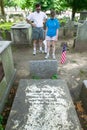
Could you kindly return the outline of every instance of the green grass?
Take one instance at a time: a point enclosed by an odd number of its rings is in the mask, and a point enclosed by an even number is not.
[[[72,60],[72,63],[76,63],[76,61],[74,60]]]
[[[32,79],[38,79],[36,80],[42,79],[38,76],[32,76]]]
[[[87,71],[86,70],[82,70],[82,68],[79,73],[80,78],[81,77],[84,77],[86,80],[87,76]]]
[[[58,75],[56,74],[55,73],[52,77],[53,81],[55,79],[58,79]]]

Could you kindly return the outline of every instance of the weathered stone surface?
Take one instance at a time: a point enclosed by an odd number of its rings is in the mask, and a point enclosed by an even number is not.
[[[84,80],[83,83],[80,95],[81,99],[83,103],[83,105],[87,113],[87,80]]]
[[[11,48],[10,43],[11,45],[11,41],[0,41],[0,62],[1,66],[0,77],[2,75],[0,82],[0,114],[2,110],[3,112],[3,109],[5,102],[10,90],[12,84],[15,76],[15,72],[13,60]]]
[[[0,55],[11,43],[11,41],[0,41]]]
[[[55,74],[57,74],[58,64],[57,60],[31,60],[33,61],[29,61],[29,65],[30,75],[32,76],[36,76],[40,78],[40,79],[42,78],[46,79],[44,78],[53,78],[51,77]]]
[[[77,36],[75,40],[75,51],[82,52],[87,51],[87,21],[85,21],[85,23],[83,25],[79,26],[77,32]]]
[[[39,80],[29,80],[23,79],[25,80],[20,80],[19,86],[17,92],[10,114],[5,130],[81,130],[81,128],[76,112],[70,95],[66,82],[62,80],[50,80],[52,79],[44,80],[45,79]]]
[[[20,23],[18,24],[17,24],[13,26],[12,25],[11,32],[11,38],[14,44],[31,44],[31,26],[29,24],[25,23]]]

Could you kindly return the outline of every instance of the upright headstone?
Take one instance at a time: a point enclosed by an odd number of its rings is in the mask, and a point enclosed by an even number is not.
[[[80,52],[82,52],[87,51],[87,21],[85,21],[84,24],[79,26],[77,32],[77,36],[75,40],[75,51]]]
[[[59,39],[63,40],[61,39],[67,39],[74,38],[74,34],[76,33],[77,29],[75,26],[74,21],[71,21],[71,20],[67,22],[63,28],[62,26],[59,30]]]
[[[85,19],[86,21],[87,15],[87,11],[85,10],[81,11],[80,12],[80,17],[79,22],[84,23]]]
[[[34,76],[40,78],[40,79],[44,78],[42,79],[47,79],[52,78],[53,75],[57,74],[58,64],[57,60],[31,60],[33,61],[29,61],[29,71],[32,78]]]
[[[80,96],[81,99],[84,107],[87,113],[87,80],[84,80],[83,82],[81,91]]]

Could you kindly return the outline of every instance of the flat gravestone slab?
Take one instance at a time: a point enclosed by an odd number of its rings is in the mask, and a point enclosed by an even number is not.
[[[0,41],[0,54],[10,45],[12,41]]]
[[[58,64],[57,60],[31,60],[33,61],[29,61],[29,67],[30,75],[32,76],[36,76],[40,78],[41,80],[41,78],[45,79],[46,78],[52,78],[53,75],[57,74]]]
[[[81,127],[75,110],[70,94],[67,86],[65,81],[61,80],[50,80],[52,79],[46,80],[43,79],[39,80],[32,80],[34,79],[29,80],[23,79],[25,80],[20,80],[19,86],[17,92],[10,114],[5,130],[81,130]]]

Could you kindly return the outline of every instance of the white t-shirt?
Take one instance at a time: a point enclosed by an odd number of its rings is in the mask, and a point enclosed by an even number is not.
[[[34,12],[28,15],[30,16],[27,16],[27,19],[33,21],[37,28],[38,27],[43,27],[43,23],[44,19],[47,19],[47,16],[44,12],[40,11],[39,13],[35,11],[36,12]]]

